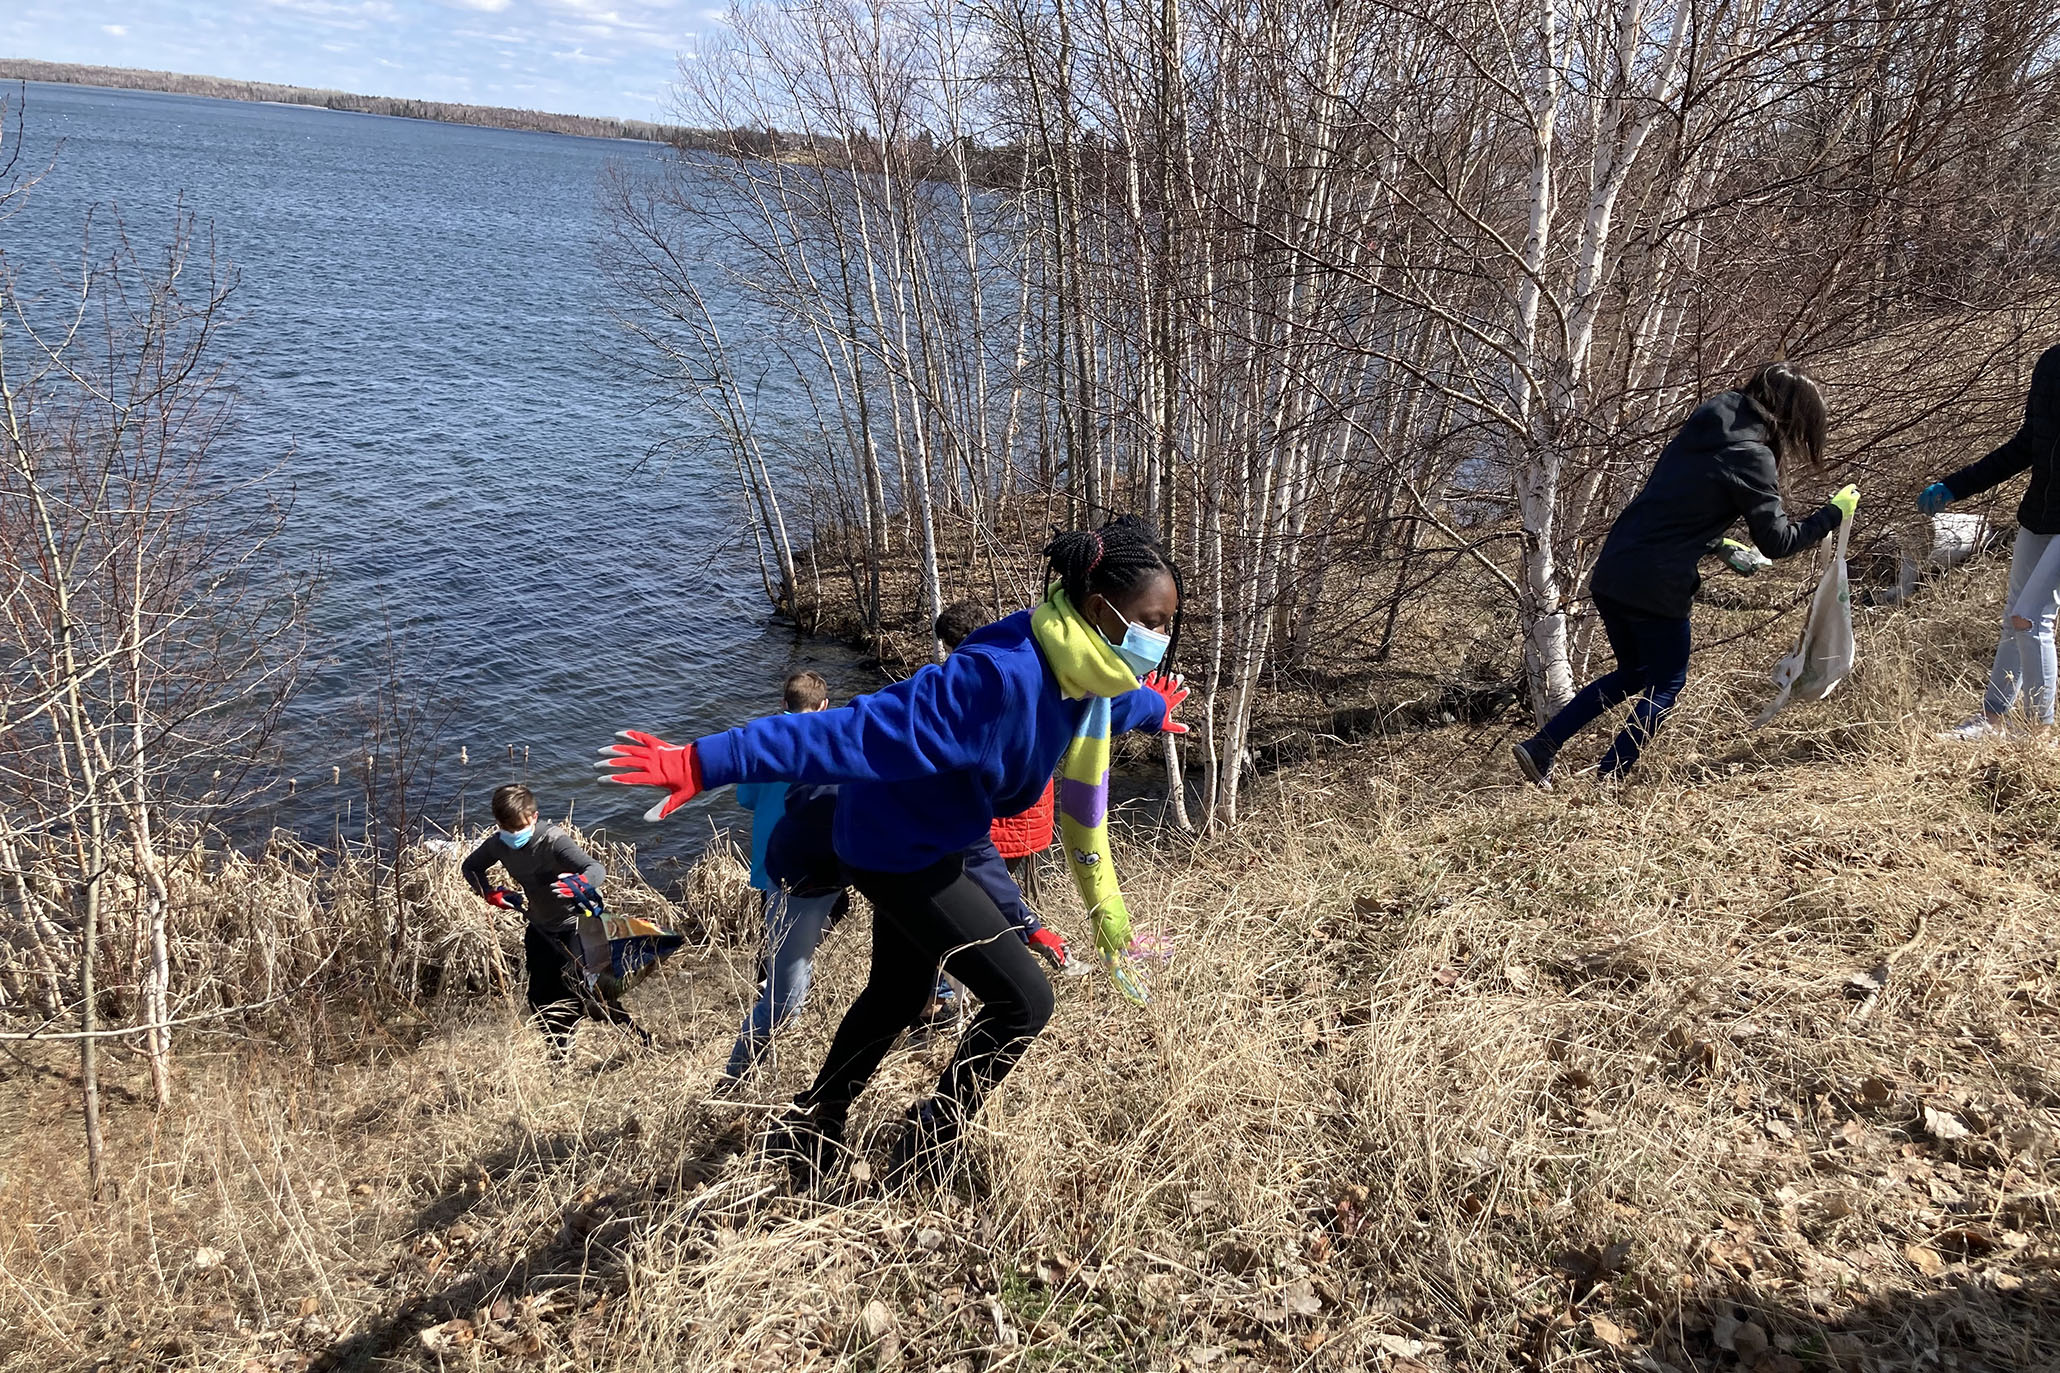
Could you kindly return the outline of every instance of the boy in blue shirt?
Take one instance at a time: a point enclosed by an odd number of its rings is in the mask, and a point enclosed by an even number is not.
[[[805,999],[811,975],[813,955],[831,921],[836,896],[791,896],[770,880],[765,867],[767,845],[786,808],[787,783],[746,784],[736,788],[737,801],[752,814],[750,886],[759,891],[768,932],[763,981],[759,997],[746,1016],[719,1087],[740,1082],[751,1073],[768,1048],[774,1030],[798,1010]],[[829,695],[827,681],[812,670],[792,674],[782,687],[785,714],[808,714],[828,709]]]

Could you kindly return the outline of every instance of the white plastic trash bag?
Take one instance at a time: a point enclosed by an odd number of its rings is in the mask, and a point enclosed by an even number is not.
[[[1795,648],[1775,666],[1771,675],[1777,693],[1755,721],[1755,727],[1763,726],[1791,700],[1814,701],[1825,699],[1851,671],[1855,649],[1851,617],[1847,551],[1851,520],[1841,520],[1834,555],[1822,572]]]

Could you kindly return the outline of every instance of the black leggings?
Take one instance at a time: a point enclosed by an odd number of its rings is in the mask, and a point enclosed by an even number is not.
[[[1052,987],[1019,934],[981,887],[963,874],[962,860],[956,856],[915,873],[853,872],[853,883],[870,901],[874,910],[871,962],[867,984],[842,1019],[817,1080],[801,1100],[821,1115],[841,1120],[902,1032],[917,1023],[934,991],[939,963],[983,1003],[938,1084],[938,1095],[969,1119],[991,1088],[1005,1076],[1048,1022],[1054,1005]]]

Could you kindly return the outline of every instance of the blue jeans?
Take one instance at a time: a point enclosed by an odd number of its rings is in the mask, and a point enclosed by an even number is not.
[[[768,940],[764,985],[759,998],[747,1014],[724,1074],[733,1078],[745,1077],[757,1064],[770,1045],[774,1031],[802,1008],[810,985],[813,957],[821,941],[840,893],[799,898],[775,890],[767,904]]]
[[[2060,537],[2033,533],[2020,527],[2013,547],[2009,591],[2000,638],[1983,707],[1986,714],[1999,718],[2011,713],[2021,693],[2034,720],[2041,725],[2054,724],[2056,664],[2054,629],[2056,611],[2060,611]],[[2028,620],[2031,628],[2019,630],[2010,623],[2012,615]]]
[[[1676,700],[1686,680],[1691,647],[1690,620],[1654,616],[1598,595],[1594,600],[1617,663],[1615,671],[1588,684],[1530,740],[1533,756],[1543,770],[1571,737],[1603,713],[1636,696],[1629,716],[1597,769],[1603,778],[1614,779],[1632,767]]]

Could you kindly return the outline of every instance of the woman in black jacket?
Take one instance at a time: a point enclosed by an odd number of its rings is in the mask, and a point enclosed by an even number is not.
[[[2055,717],[2055,616],[2060,610],[2060,557],[2048,550],[2060,547],[2060,424],[2060,345],[2046,350],[2035,364],[2021,427],[2010,439],[1979,460],[1928,486],[1917,500],[1922,513],[1932,516],[1950,502],[1980,494],[2028,469],[2032,473],[2020,505],[2002,631],[1982,712],[1948,732],[1948,737],[1970,739],[1997,732],[2022,694],[2036,723],[2051,726]]]
[[[1600,714],[1636,696],[1630,716],[1599,765],[1600,778],[1614,781],[1632,766],[1684,686],[1691,646],[1689,618],[1702,558],[1717,551],[1722,534],[1742,515],[1759,550],[1774,560],[1791,557],[1813,546],[1854,511],[1858,490],[1848,485],[1820,510],[1799,522],[1787,517],[1779,490],[1779,467],[1798,455],[1814,468],[1822,463],[1828,414],[1816,381],[1784,362],[1760,367],[1741,387],[1703,401],[1661,453],[1644,489],[1621,512],[1609,534],[1592,575],[1591,593],[1618,665],[1613,672],[1589,684],[1533,736],[1512,747],[1520,771],[1545,788],[1559,748]]]

